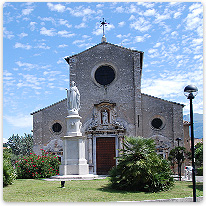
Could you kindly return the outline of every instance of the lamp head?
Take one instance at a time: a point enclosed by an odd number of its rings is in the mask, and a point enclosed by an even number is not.
[[[198,92],[198,90],[196,86],[192,85],[189,85],[185,87],[184,90],[184,95],[189,99],[194,99]]]

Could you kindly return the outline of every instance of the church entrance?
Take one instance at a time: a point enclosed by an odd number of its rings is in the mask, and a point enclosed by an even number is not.
[[[113,158],[116,156],[115,147],[115,137],[101,137],[96,139],[96,164],[97,174],[102,175],[107,175],[110,169],[116,164],[116,160]]]

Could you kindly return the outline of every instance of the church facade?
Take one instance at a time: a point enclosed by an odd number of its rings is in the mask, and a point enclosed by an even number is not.
[[[177,138],[184,140],[183,123],[183,105],[141,93],[141,82],[143,59],[144,52],[129,49],[109,43],[104,40],[100,43],[78,54],[70,56],[65,58],[70,67],[70,80],[75,82],[81,96],[80,102],[81,102],[79,114],[82,118],[81,120],[82,124],[81,131],[86,138],[86,158],[89,165],[89,171],[93,174],[107,174],[111,167],[117,163],[114,157],[118,156],[119,149],[122,149],[122,142],[126,136],[141,136],[145,138],[152,138],[155,140],[157,153],[167,158],[170,150],[177,145]],[[34,152],[39,154],[41,148],[62,156],[62,142],[61,137],[65,136],[66,132],[66,116],[68,115],[67,104],[67,98],[61,101],[32,113],[33,119]],[[184,143],[184,141],[180,141],[180,145]]]

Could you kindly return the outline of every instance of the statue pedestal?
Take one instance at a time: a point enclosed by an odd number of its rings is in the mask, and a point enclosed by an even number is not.
[[[63,139],[63,159],[60,166],[60,175],[84,175],[89,174],[89,168],[87,162],[87,161],[85,158],[85,138],[81,136],[65,136],[61,139]]]
[[[80,121],[81,117],[79,116],[77,111],[69,111],[69,115],[66,117],[67,125],[67,135],[63,137],[62,136],[63,142],[63,158],[61,162],[60,169],[60,175],[85,175],[89,174],[89,168],[87,162],[85,158],[85,137],[83,137],[81,132],[80,131],[82,123]]]

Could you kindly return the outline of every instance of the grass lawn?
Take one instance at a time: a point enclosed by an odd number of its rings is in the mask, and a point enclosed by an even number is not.
[[[21,179],[15,180],[14,184],[3,188],[3,197],[4,201],[9,202],[98,202],[121,201],[133,201],[148,200],[159,199],[178,198],[182,198],[192,196],[192,182],[176,182],[173,188],[168,191],[155,193],[135,192],[118,191],[108,188],[109,179],[107,178],[103,180],[73,181],[65,181],[65,188],[60,188],[60,181],[48,181],[29,179]],[[197,196],[203,196],[203,183],[197,183]]]

